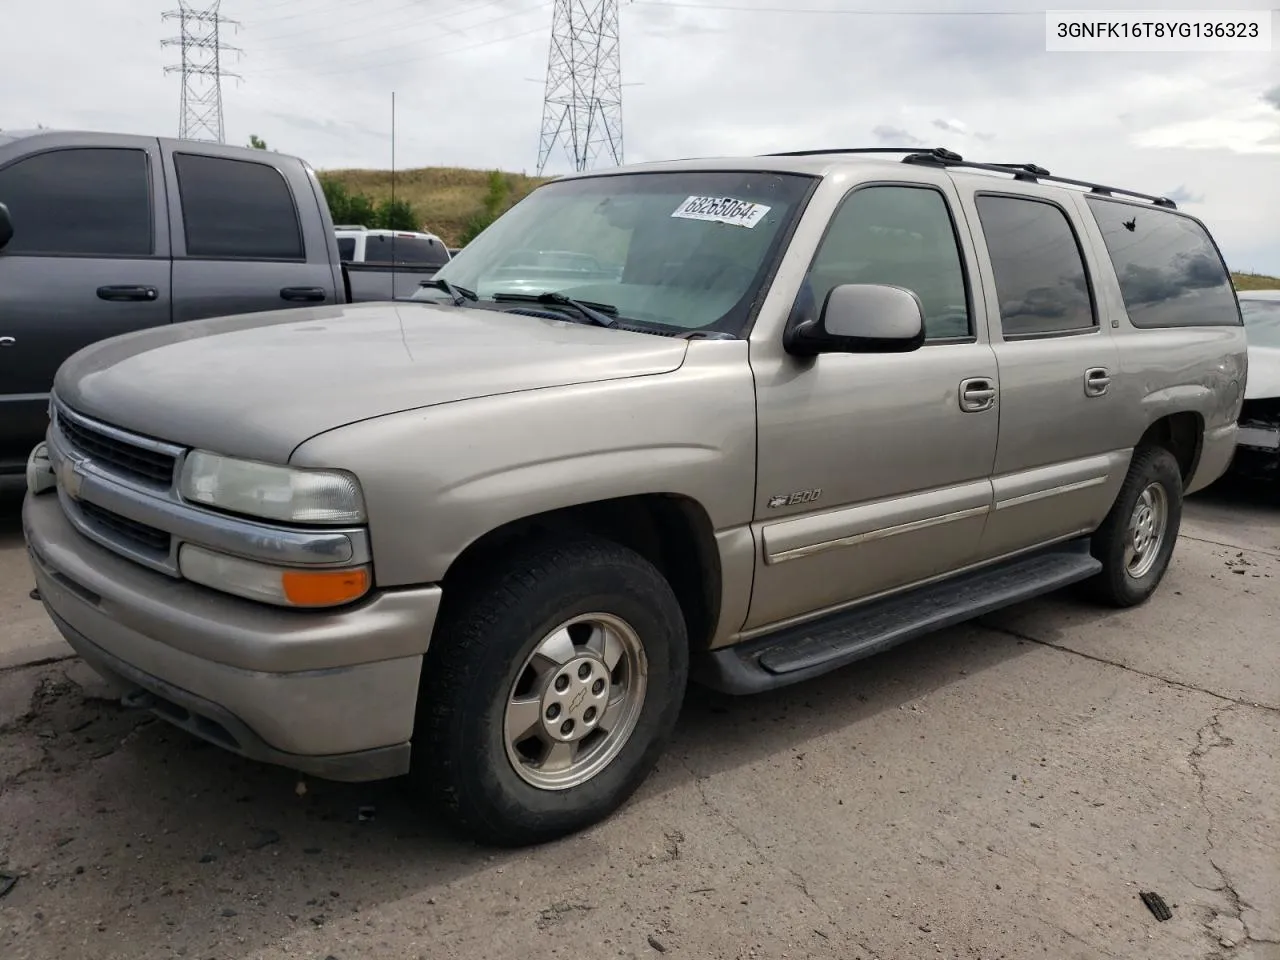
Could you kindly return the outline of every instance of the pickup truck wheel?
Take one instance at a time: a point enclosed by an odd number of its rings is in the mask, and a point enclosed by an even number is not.
[[[530,547],[487,575],[471,578],[446,604],[423,667],[411,777],[461,827],[482,842],[510,845],[544,842],[598,822],[619,808],[649,774],[678,717],[687,680],[688,648],[683,616],[674,592],[656,568],[634,552],[607,541],[595,539]]]
[[[1103,570],[1087,584],[1094,598],[1110,606],[1130,607],[1144,602],[1158,586],[1169,565],[1178,535],[1182,510],[1182,483],[1180,469],[1174,456],[1162,447],[1140,448],[1134,455],[1128,474],[1114,505],[1092,540],[1092,554],[1103,563]]]

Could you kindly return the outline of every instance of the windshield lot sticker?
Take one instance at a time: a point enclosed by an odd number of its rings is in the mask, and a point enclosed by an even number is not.
[[[771,208],[764,205],[727,198],[690,196],[673,213],[671,217],[729,224],[753,229]]]

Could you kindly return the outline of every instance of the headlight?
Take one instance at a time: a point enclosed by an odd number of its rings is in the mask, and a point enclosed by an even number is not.
[[[290,607],[329,607],[351,602],[358,599],[368,592],[371,580],[367,566],[340,570],[283,568],[231,556],[184,543],[179,552],[180,573],[189,581],[249,599]]]
[[[232,512],[289,523],[310,524],[333,524],[364,523],[366,516],[361,490],[355,478],[347,472],[293,468],[225,457],[202,451],[194,451],[186,457],[179,485],[181,495],[187,500]]]

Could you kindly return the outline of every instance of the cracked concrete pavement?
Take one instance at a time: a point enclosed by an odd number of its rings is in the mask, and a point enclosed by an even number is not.
[[[584,834],[530,851],[495,852],[462,842],[420,817],[400,784],[332,785],[239,760],[154,720],[115,707],[85,667],[73,660],[0,671],[0,872],[17,880],[0,902],[0,957],[257,959],[625,957],[1054,960],[1109,958],[1280,960],[1280,667],[1275,602],[1280,581],[1280,502],[1272,491],[1222,487],[1191,502],[1173,568],[1155,599],[1140,609],[1115,614],[1059,596],[1013,608],[784,692],[737,700],[692,692],[677,736],[655,775],[620,814]],[[53,640],[23,572],[15,500],[0,505],[1,630],[44,642]],[[1137,895],[1157,891],[1173,909],[1170,921],[1157,922]]]

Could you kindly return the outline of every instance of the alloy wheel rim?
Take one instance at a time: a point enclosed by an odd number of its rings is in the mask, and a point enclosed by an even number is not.
[[[1127,526],[1124,555],[1124,566],[1129,575],[1135,579],[1140,579],[1151,571],[1161,550],[1167,533],[1168,519],[1168,497],[1162,484],[1153,482],[1144,489],[1136,501]]]
[[[539,641],[524,662],[508,693],[503,715],[503,735],[507,756],[516,773],[528,784],[544,790],[563,790],[578,786],[595,777],[615,759],[633,733],[643,707],[647,684],[647,657],[637,632],[618,616],[599,612],[580,615],[556,627]]]

